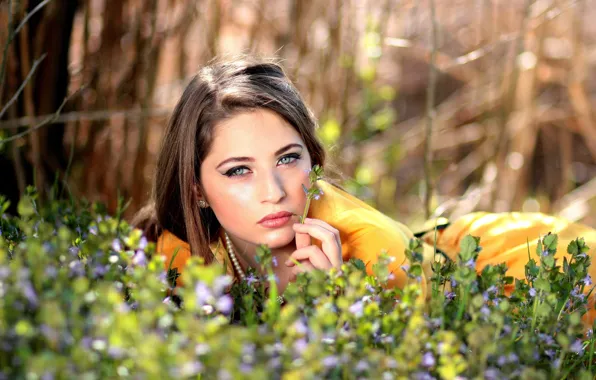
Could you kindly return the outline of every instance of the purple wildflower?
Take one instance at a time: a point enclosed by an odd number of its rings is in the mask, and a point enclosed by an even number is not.
[[[137,250],[132,259],[132,261],[133,265],[138,266],[143,266],[143,267],[147,265],[147,259],[145,254],[144,251],[140,250]]]
[[[146,237],[144,236],[142,236],[139,242],[139,246],[138,248],[144,251],[148,244],[148,241]]]
[[[232,310],[233,306],[233,302],[231,297],[227,294],[220,297],[217,302],[216,305],[217,310],[218,310],[224,314],[229,314]]]
[[[267,280],[270,281],[276,281],[274,282],[279,283],[279,278],[274,273],[269,275],[268,274]]]
[[[301,319],[299,319],[294,322],[293,326],[297,334],[301,334],[302,335],[307,333],[308,332],[308,328],[305,324]]]
[[[196,284],[195,289],[195,294],[197,298],[197,303],[201,306],[205,305],[212,297],[210,290],[206,285],[206,284],[200,281]]]
[[[190,362],[187,362],[182,365],[180,369],[179,374],[180,376],[185,378],[195,376],[200,373],[204,370],[204,366],[198,361],[194,361]]]
[[[356,371],[359,372],[363,372],[368,370],[369,368],[369,366],[367,362],[363,360],[360,360],[357,364],[355,368]]]
[[[465,266],[473,269],[476,267],[476,261],[473,259],[468,260],[465,264]]]
[[[399,267],[405,272],[409,272],[408,271],[410,267],[408,264],[406,264]]]
[[[122,245],[119,239],[114,239],[111,246],[113,250],[117,252],[121,252],[122,250]]]
[[[307,341],[303,338],[295,341],[293,348],[296,352],[298,355],[302,355],[308,346],[308,345]]]
[[[209,345],[205,343],[200,343],[195,346],[195,353],[198,357],[199,356],[205,355],[211,351]]]
[[[569,350],[579,355],[581,355],[583,352],[583,345],[581,340],[577,339],[571,345]]]
[[[258,280],[256,276],[255,277],[252,273],[246,277],[246,281],[248,285],[252,285],[254,283]]]
[[[454,288],[457,286],[457,282],[453,277],[450,282],[451,283],[451,287]]]
[[[349,311],[353,314],[358,318],[362,317],[364,308],[363,306],[363,302],[359,300],[359,301],[356,302],[349,307]]]
[[[221,295],[225,290],[232,282],[232,278],[231,277],[227,275],[216,277],[213,284],[213,290],[215,295]]]
[[[339,360],[337,357],[338,356],[331,355],[326,357],[322,360],[322,363],[325,367],[330,368],[338,366]]]
[[[74,246],[69,248],[69,253],[73,256],[77,256],[79,252],[80,251],[78,247]]]
[[[423,366],[429,368],[434,366],[436,362],[434,357],[431,352],[427,352],[423,355],[421,363],[422,365]]]
[[[30,281],[29,282],[28,280],[21,283],[21,288],[23,296],[27,299],[32,306],[35,307],[38,305],[38,299],[34,289]]]
[[[272,263],[274,267],[277,267],[278,266],[278,262],[277,257],[273,256],[275,257],[272,257]]]
[[[445,293],[445,297],[449,300],[453,300],[456,296],[457,295],[453,292],[447,291]]]
[[[536,295],[536,290],[534,288],[530,288],[529,293],[529,294],[531,297],[535,297]]]
[[[589,274],[582,280],[583,284],[584,284],[588,286],[592,285],[592,280],[590,275]]]
[[[485,305],[481,307],[480,312],[485,316],[489,316],[490,314],[490,309]]]
[[[6,266],[0,266],[0,281],[4,280],[5,279],[9,276],[11,272],[9,268]]]
[[[484,373],[484,378],[487,380],[499,380],[502,378],[503,378],[500,371],[498,369],[492,368],[488,368]]]
[[[89,233],[93,234],[91,235],[96,235],[97,237],[98,233],[98,229],[97,226],[93,225],[89,227]]]

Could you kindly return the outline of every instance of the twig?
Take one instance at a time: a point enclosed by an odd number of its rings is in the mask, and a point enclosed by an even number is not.
[[[16,100],[25,87],[29,82],[32,76],[36,70],[38,65],[44,60],[47,55],[48,54],[44,54],[34,62],[32,67],[27,76],[16,92],[13,96],[0,111],[0,119],[3,117],[7,110]]]
[[[56,112],[43,121],[36,125],[22,132],[4,139],[0,140],[0,144],[7,143],[18,139],[41,128],[54,122],[54,119],[58,117],[61,111],[67,102],[81,91],[81,88],[71,95],[66,97],[56,111]]]
[[[431,146],[432,138],[432,132],[435,114],[435,95],[437,71],[435,67],[437,50],[437,25],[435,4],[435,0],[429,0],[431,23],[431,53],[429,67],[429,81],[427,87],[426,116],[426,132],[424,148],[424,163],[425,191],[424,204],[425,218],[429,218],[431,213],[432,181],[432,150]]]
[[[157,108],[155,109],[135,109],[113,110],[85,111],[79,111],[64,113],[51,121],[52,124],[69,122],[74,121],[89,120],[87,121],[108,120],[117,117],[132,118],[162,116],[167,116],[172,112],[172,108]],[[49,117],[55,114],[46,114],[34,117],[30,116],[7,120],[0,122],[0,129],[11,129],[17,127],[23,127],[40,122]]]
[[[31,17],[40,10],[48,3],[52,0],[44,0],[39,4],[30,12],[29,12],[13,32],[12,38],[18,34],[18,33],[24,26]],[[12,43],[12,39],[9,39],[8,43]]]

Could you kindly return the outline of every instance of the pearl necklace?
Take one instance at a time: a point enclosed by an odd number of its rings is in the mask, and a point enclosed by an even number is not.
[[[228,253],[233,265],[241,279],[244,281],[246,280],[246,275],[242,269],[235,254],[232,243],[227,233],[228,232],[224,232],[226,243]]]
[[[235,254],[231,240],[226,232],[224,230],[224,235],[225,237],[228,254],[232,262],[233,266],[240,277],[242,281],[246,281],[246,274],[242,269]],[[282,295],[277,295],[277,300],[279,304],[284,304],[284,299]]]

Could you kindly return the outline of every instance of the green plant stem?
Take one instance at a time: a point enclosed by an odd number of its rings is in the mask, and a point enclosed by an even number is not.
[[[300,223],[303,224],[304,224],[304,220],[305,220],[308,213],[309,207],[310,207],[311,199],[310,197],[307,197],[307,201],[303,215],[301,218]]]
[[[470,286],[468,284],[464,289],[462,298],[459,304],[458,313],[456,319],[458,322],[463,316],[463,315],[468,296]]]

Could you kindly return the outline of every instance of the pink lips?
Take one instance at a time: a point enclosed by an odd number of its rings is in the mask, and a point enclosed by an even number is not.
[[[269,228],[273,228],[280,227],[286,224],[291,218],[293,214],[289,212],[282,211],[277,213],[270,214],[261,219],[258,223],[265,227]]]

